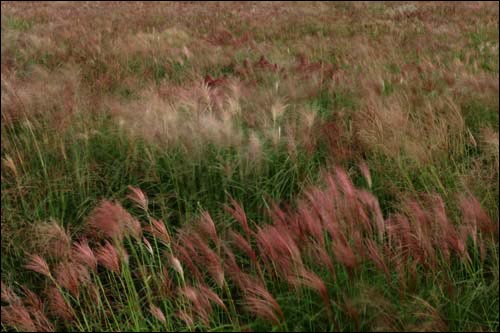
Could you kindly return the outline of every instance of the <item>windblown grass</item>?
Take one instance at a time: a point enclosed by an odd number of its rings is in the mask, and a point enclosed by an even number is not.
[[[499,181],[498,126],[498,3],[324,3],[198,3],[88,2],[80,6],[69,2],[2,2],[2,330],[144,331],[149,330],[309,330],[314,331],[351,330],[481,330],[498,330],[498,185]]]

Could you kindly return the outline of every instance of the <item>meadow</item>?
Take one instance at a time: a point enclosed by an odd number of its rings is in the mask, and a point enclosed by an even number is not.
[[[499,331],[499,2],[68,2],[1,2],[1,327],[7,331]]]

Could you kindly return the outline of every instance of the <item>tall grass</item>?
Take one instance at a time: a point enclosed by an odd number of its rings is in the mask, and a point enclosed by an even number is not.
[[[390,330],[412,328],[412,323],[391,321],[387,318],[361,319],[350,302],[365,302],[364,306],[379,308],[379,302],[387,302],[379,311],[389,310],[397,299],[399,307],[415,307],[420,309],[423,321],[415,324],[418,329],[453,329],[457,327],[474,327],[465,321],[460,306],[450,305],[439,308],[422,299],[422,288],[432,284],[431,293],[454,293],[461,278],[469,282],[455,297],[477,307],[477,287],[485,283],[488,291],[498,287],[488,276],[498,270],[498,260],[487,261],[497,255],[498,226],[488,217],[475,198],[464,197],[461,202],[462,210],[461,224],[457,227],[448,218],[441,198],[435,195],[426,198],[426,207],[410,199],[402,212],[384,219],[375,196],[354,186],[343,170],[337,169],[334,174],[325,174],[325,186],[306,189],[296,207],[284,210],[276,206],[268,210],[272,221],[259,223],[250,219],[237,201],[232,200],[225,210],[239,223],[223,228],[218,227],[206,211],[193,223],[172,231],[173,226],[152,217],[147,196],[139,188],[131,187],[129,198],[143,212],[141,222],[116,203],[104,201],[87,217],[82,233],[70,236],[56,223],[49,225],[50,243],[43,255],[32,254],[24,266],[46,280],[41,298],[23,286],[24,299],[4,284],[2,290],[2,300],[9,304],[2,308],[3,323],[18,329],[34,328],[40,330],[56,327],[74,330],[185,330],[231,327],[237,329],[275,326],[287,329],[306,327],[309,319],[316,329],[341,330],[351,327],[354,318],[355,330],[379,325]],[[383,300],[361,299],[373,291],[366,284],[367,277],[386,284]],[[482,305],[474,314],[494,329],[495,303]],[[34,294],[38,300],[36,312],[26,315],[33,307],[30,302]],[[296,321],[297,307],[306,316],[316,316]],[[434,302],[449,295],[432,295]]]
[[[69,3],[7,3],[2,3],[2,330],[70,330],[87,331],[206,330],[217,331],[278,330],[345,331],[360,330],[498,330],[498,6],[493,3],[309,3],[284,5],[275,3],[87,3],[81,8]]]

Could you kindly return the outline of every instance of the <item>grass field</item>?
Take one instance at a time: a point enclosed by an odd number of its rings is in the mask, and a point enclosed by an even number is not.
[[[1,319],[2,331],[471,331],[497,331],[499,322],[499,2],[258,2],[1,2],[1,188]]]

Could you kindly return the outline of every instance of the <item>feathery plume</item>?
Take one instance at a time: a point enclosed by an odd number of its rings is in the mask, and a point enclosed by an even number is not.
[[[22,289],[25,296],[25,304],[29,306],[30,308],[35,309],[41,311],[43,310],[43,303],[39,296],[25,286],[22,286]]]
[[[61,258],[65,258],[69,256],[71,252],[71,238],[67,231],[59,224],[55,221],[51,221],[53,222],[38,224],[35,228],[35,232],[37,236],[35,243],[37,247],[41,252],[39,253],[45,254],[50,257]]]
[[[52,274],[51,273],[48,265],[44,258],[38,255],[34,254],[30,255],[29,256],[28,262],[23,266],[27,269],[31,270],[46,276],[50,278],[52,278]]]
[[[480,202],[473,196],[462,196],[460,199],[460,204],[462,212],[464,218],[467,223],[475,228],[479,228],[480,231],[486,235],[492,234],[498,236],[498,224],[493,221],[484,210],[481,206]]]
[[[235,200],[233,198],[229,198],[231,205],[232,206],[225,205],[224,208],[227,212],[231,214],[241,225],[247,237],[250,237],[252,233],[248,225],[248,223],[246,215],[243,209],[239,203]]]
[[[220,297],[211,289],[205,285],[203,284],[202,284],[198,286],[198,287],[201,293],[208,299],[222,308],[226,309],[226,307],[224,303]]]
[[[182,295],[183,295],[190,301],[194,308],[194,312],[196,315],[203,323],[208,324],[209,322],[209,317],[212,312],[212,308],[209,300],[197,289],[191,286],[184,286],[180,291]]]
[[[49,321],[44,312],[43,303],[39,296],[25,286],[22,286],[23,293],[25,294],[25,303],[33,318],[38,331],[43,332],[53,332],[54,328],[53,324]]]
[[[195,257],[195,260],[198,260],[198,264],[202,265],[206,265],[207,270],[219,287],[223,286],[224,280],[224,271],[220,259],[217,255],[203,240],[197,233],[192,233],[190,239],[192,243],[199,252],[200,256]],[[203,260],[199,259],[203,258]]]
[[[166,319],[164,314],[160,308],[152,304],[150,304],[150,308],[149,310],[152,315],[158,320],[163,323],[166,323]]]
[[[356,257],[351,247],[346,243],[342,244],[341,242],[336,242],[332,244],[332,249],[337,261],[341,263],[347,267],[351,269],[355,268],[357,266],[357,262]]]
[[[169,244],[171,240],[170,241],[170,236],[164,223],[160,221],[153,218],[151,220],[151,226],[147,226],[143,229],[149,233],[160,240],[166,244]]]
[[[349,199],[350,199],[354,198],[355,194],[355,190],[352,183],[349,178],[349,177],[345,171],[341,168],[336,166],[335,171],[335,175],[338,182],[342,190],[347,197]]]
[[[163,266],[162,271],[162,275],[161,273],[159,284],[160,282],[159,288],[161,296],[168,298],[172,296],[173,288],[173,282],[169,275],[167,267]]]
[[[184,276],[184,272],[181,264],[178,258],[172,255],[169,255],[169,259],[170,263],[176,272],[183,278]]]
[[[247,310],[248,311],[254,314],[272,322],[279,325],[280,319],[283,319],[283,313],[278,303],[274,298],[264,286],[257,282],[252,281],[248,281],[246,286],[244,290],[244,305]]]
[[[367,183],[369,188],[373,187],[372,186],[372,180],[370,172],[368,166],[364,160],[361,160],[358,165],[361,172]]]
[[[1,300],[6,303],[11,304],[21,304],[21,299],[14,292],[11,288],[2,281],[1,282]]]
[[[97,268],[97,259],[95,256],[86,239],[82,239],[81,241],[74,244],[73,247],[73,254],[75,260],[86,265],[96,272]]]
[[[129,185],[128,188],[130,192],[127,196],[130,200],[134,202],[140,208],[145,211],[149,210],[148,209],[148,201],[147,197],[143,191],[140,188]]]
[[[78,297],[80,285],[84,284],[90,281],[90,276],[88,271],[84,265],[71,261],[64,261],[57,266],[55,270],[55,274],[56,280],[60,286],[68,290],[73,296]]]
[[[245,253],[251,260],[254,264],[257,263],[257,257],[255,252],[245,238],[240,234],[232,230],[229,233],[234,245]]]
[[[29,332],[33,332],[37,331],[35,324],[31,318],[29,312],[23,305],[19,304],[13,304],[7,307],[2,306],[1,311],[2,324],[5,324],[21,331]]]
[[[147,239],[146,237],[141,238],[143,239],[143,243],[145,244],[146,248],[151,255],[153,255],[154,254],[153,249],[150,243]]]
[[[182,262],[189,270],[190,272],[196,280],[200,280],[202,277],[202,275],[200,271],[195,264],[193,260],[197,255],[196,253],[193,257],[193,250],[188,250],[185,246],[177,245],[175,247],[175,252],[177,253],[179,262],[180,263]],[[175,267],[177,266],[173,266],[175,271],[179,272],[178,268]],[[183,266],[178,266],[181,267]]]
[[[331,309],[330,308],[330,301],[327,288],[325,284],[322,279],[318,277],[315,273],[304,268],[301,268],[297,273],[289,278],[289,282],[295,285],[302,285],[314,290],[320,295],[327,308]]]
[[[202,232],[208,235],[213,240],[214,244],[219,244],[219,241],[216,230],[215,225],[209,213],[205,211],[204,211],[201,216],[200,220],[199,221],[199,225]]]
[[[61,318],[67,321],[71,321],[75,317],[75,313],[73,309],[70,304],[66,301],[61,293],[57,287],[51,286],[46,291],[46,295],[48,300],[48,304],[49,310],[52,314]]]
[[[240,287],[244,285],[244,281],[243,277],[245,273],[243,273],[236,261],[235,256],[230,247],[223,243],[222,247],[224,255],[224,268],[226,272],[236,283]]]
[[[184,321],[185,324],[190,327],[194,326],[194,320],[191,315],[190,315],[183,310],[181,310],[177,312],[177,317],[183,321]]]
[[[119,274],[121,270],[120,260],[119,255],[116,249],[110,242],[106,241],[105,245],[100,247],[96,252],[96,257],[99,263],[108,269],[114,272]]]
[[[365,239],[366,245],[368,251],[368,255],[372,261],[373,261],[377,268],[378,268],[385,273],[387,280],[390,281],[390,276],[388,268],[384,261],[383,257],[380,253],[375,242],[371,239]]]
[[[130,234],[139,240],[142,233],[140,223],[134,218],[118,203],[113,203],[107,200],[102,200],[98,207],[92,212],[87,222],[87,226],[91,235],[96,236],[103,236],[108,238],[112,238],[120,240],[127,234]]]

